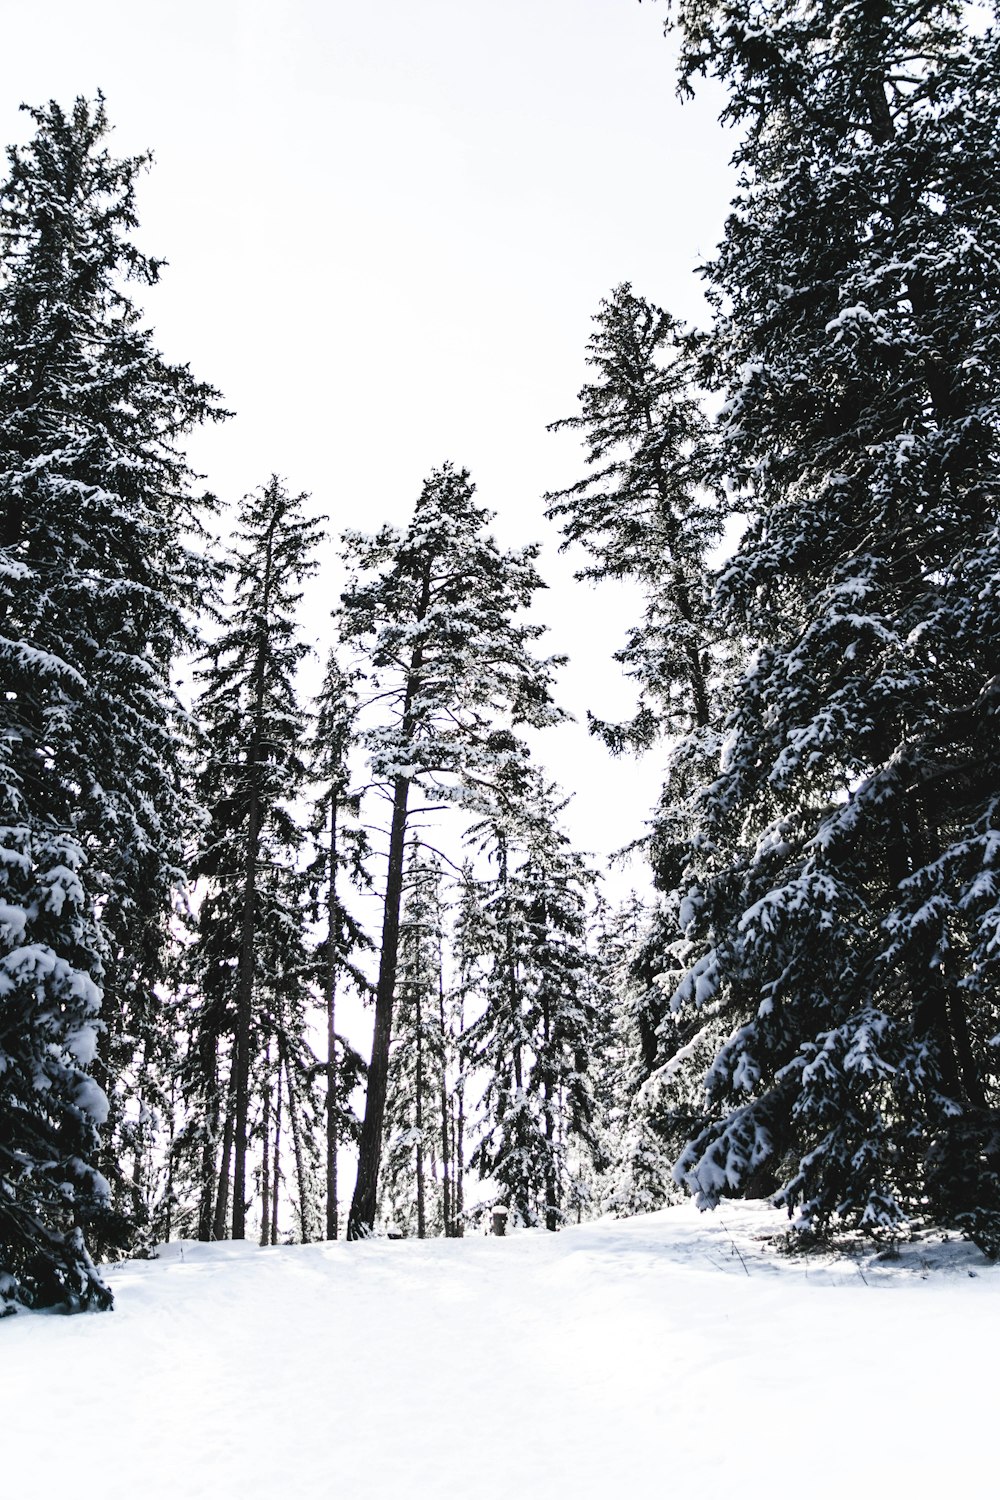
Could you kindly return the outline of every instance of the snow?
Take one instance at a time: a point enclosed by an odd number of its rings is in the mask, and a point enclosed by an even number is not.
[[[171,1244],[155,1259],[111,1268],[116,1311],[70,1318],[27,1314],[0,1324],[4,1491],[25,1500],[72,1492],[76,1500],[335,1495],[354,1500],[456,1496],[560,1500],[694,1494],[702,1500],[789,1495],[801,1489],[812,1497],[904,1493],[917,1497],[968,1491],[994,1467],[994,1397],[989,1329],[997,1315],[1000,1275],[972,1246],[931,1237],[902,1247],[899,1259],[780,1255],[776,1244],[788,1221],[769,1205],[742,1203],[701,1216],[690,1204],[629,1220],[487,1238],[282,1247]]]

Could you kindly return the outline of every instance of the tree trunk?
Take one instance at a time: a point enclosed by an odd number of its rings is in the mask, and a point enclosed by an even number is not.
[[[417,1235],[420,1240],[426,1237],[426,1217],[424,1147],[423,1138],[423,1094],[424,1090],[423,1067],[423,1016],[420,983],[418,982],[415,993],[416,1022],[415,1121],[417,1133],[416,1162]]]
[[[376,1214],[378,1175],[380,1168],[398,951],[410,777],[398,776],[394,780],[392,813],[378,981],[376,991],[374,1032],[364,1117],[359,1143],[358,1174],[348,1222],[348,1239],[366,1238],[373,1232]],[[411,746],[417,728],[412,705],[420,684],[424,653],[422,644],[413,651],[404,694],[401,719],[402,745]],[[417,624],[426,616],[430,601],[431,574],[428,560],[415,617]]]
[[[212,1241],[217,1177],[217,1153],[220,1111],[218,1068],[218,1040],[215,1032],[206,1027],[201,1032],[198,1043],[198,1056],[202,1097],[204,1101],[204,1130],[201,1147],[198,1241],[207,1242]]]
[[[556,1124],[553,1097],[550,1015],[548,1001],[543,1001],[542,1010],[543,1032],[543,1044],[547,1060],[547,1072],[543,1087],[546,1146],[545,1189],[545,1223],[547,1231],[554,1232],[558,1229],[558,1186]]]
[[[366,1238],[374,1230],[378,1173],[380,1164],[399,938],[400,912],[403,882],[407,805],[410,781],[399,776],[395,782],[379,971],[376,995],[372,1056],[369,1070],[365,1113],[359,1144],[358,1175],[348,1223],[348,1239]]]
[[[282,1114],[282,1072],[279,1061],[276,1087],[274,1140],[271,1185],[270,1244],[274,1247],[278,1242],[278,1217],[280,1178],[280,1149]]]
[[[452,1206],[450,1171],[449,1115],[447,1077],[448,1071],[448,1054],[443,971],[443,956],[439,939],[438,956],[438,1018],[441,1054],[440,1059],[440,1130],[442,1173],[442,1220],[443,1234],[447,1237],[453,1236]]]
[[[311,1238],[308,1209],[308,1185],[304,1149],[295,1083],[286,1045],[282,1042],[280,1054],[283,1058],[287,1083],[288,1109],[296,1168],[296,1175],[298,1191],[300,1240],[303,1244],[309,1243]]]
[[[170,1093],[168,1109],[168,1143],[166,1165],[167,1171],[165,1210],[164,1242],[169,1243],[171,1239],[173,1214],[174,1194],[175,1141],[176,1127],[176,1076],[172,1074],[170,1084]]]
[[[231,1092],[227,1091],[225,1123],[212,1235],[213,1240],[223,1240],[225,1237],[230,1184],[230,1167],[233,1149],[234,1125],[233,1102]]]
[[[260,1242],[261,1246],[267,1246],[270,1242],[270,1124],[271,1102],[270,1057],[270,1039],[265,1047],[264,1064],[264,1084],[262,1106],[261,1196],[262,1208]]]
[[[337,796],[331,789],[327,931],[326,1000],[327,1019],[326,1176],[326,1239],[338,1239],[338,1182],[337,1178],[338,1130],[338,1092],[336,1046],[336,1000],[338,944],[340,935],[337,902]]]
[[[465,1086],[464,1012],[465,1006],[465,994],[463,988],[458,1001],[457,1034],[458,1074],[455,1092],[455,1136],[453,1157],[455,1237],[464,1237],[464,1148],[465,1114],[464,1106]]]

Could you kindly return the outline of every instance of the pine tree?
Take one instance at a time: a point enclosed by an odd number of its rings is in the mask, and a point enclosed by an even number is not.
[[[345,974],[360,993],[367,993],[368,983],[352,957],[359,948],[371,948],[371,941],[345,903],[342,888],[345,879],[356,886],[371,886],[365,863],[369,852],[368,835],[358,823],[361,795],[351,789],[350,753],[355,743],[358,705],[354,686],[331,651],[315,712],[311,775],[319,791],[314,802],[311,829],[315,852],[309,871],[315,918],[322,914],[326,930],[317,955],[326,1011],[327,1051],[326,1066],[326,1238],[338,1238],[338,1147],[343,1137],[356,1135],[357,1123],[347,1103],[364,1070],[360,1055],[337,1032],[336,1005],[339,979]]]
[[[133,245],[135,181],[149,158],[114,159],[103,144],[109,128],[100,96],[95,105],[79,99],[68,115],[56,103],[29,112],[37,130],[28,145],[9,150],[9,176],[0,191],[0,669],[5,690],[0,725],[4,771],[0,822],[8,831],[6,866],[28,906],[5,927],[4,959],[18,969],[22,931],[44,931],[55,946],[44,960],[40,938],[32,946],[51,976],[34,991],[18,982],[21,1009],[16,1030],[8,1028],[8,1077],[28,1078],[43,1035],[54,1057],[89,1025],[95,986],[103,991],[103,1029],[86,1061],[111,1107],[90,1103],[109,1122],[102,1164],[116,1188],[118,1214],[102,1213],[97,1231],[104,1242],[129,1236],[121,1211],[132,1197],[119,1170],[128,1095],[169,1048],[154,987],[163,976],[172,900],[178,889],[190,810],[180,784],[181,721],[171,682],[172,663],[191,643],[191,621],[206,583],[206,566],[187,537],[200,527],[190,494],[193,478],[177,445],[188,429],[218,412],[214,391],[161,358],[123,286],[128,278],[152,284],[161,268]],[[94,1222],[96,1183],[88,1131],[66,1121],[81,1169],[66,1176],[67,1195],[42,1247],[5,1239],[5,1254],[37,1267],[22,1293],[29,1300],[57,1299],[69,1252],[54,1251],[76,1193],[80,1217]],[[17,1169],[2,1191],[16,1204],[17,1224],[47,1223],[46,1208],[30,1199],[34,1172],[22,1132],[34,1109],[40,1151],[68,1107],[63,1088],[40,1089],[33,1100],[18,1096],[21,1125],[2,1125],[19,1140]],[[71,886],[62,927],[46,902]],[[50,1250],[60,1267],[48,1279],[39,1268]],[[93,1273],[81,1248],[78,1275],[89,1285]],[[66,1008],[57,1024],[51,1006],[56,996]]]
[[[876,6],[770,0],[754,8],[689,0],[680,10],[684,81],[709,70],[729,84],[729,116],[742,125],[741,183],[718,258],[706,271],[716,311],[706,372],[725,399],[716,445],[750,525],[720,584],[720,610],[757,648],[735,696],[720,775],[690,802],[691,855],[677,911],[688,949],[675,999],[681,1015],[711,1014],[726,1036],[708,1074],[706,1116],[679,1168],[704,1205],[726,1193],[773,1187],[804,1229],[846,1224],[877,1231],[929,1210],[994,1252],[1000,1247],[1000,1120],[996,1047],[998,793],[998,480],[1000,225],[996,189],[1000,125],[996,33],[970,34],[953,5],[890,0]]]
[[[374,1224],[396,977],[405,846],[411,787],[415,784],[439,802],[473,806],[510,757],[511,726],[548,724],[560,717],[550,699],[549,682],[553,661],[536,661],[530,649],[543,627],[516,621],[542,583],[533,565],[538,548],[502,552],[485,530],[490,514],[475,504],[468,474],[445,465],[426,480],[406,532],[386,528],[372,539],[348,532],[344,546],[354,574],[343,597],[339,618],[344,643],[365,654],[364,673],[381,721],[366,733],[373,773],[392,805],[375,1012],[375,1030],[361,1138],[358,1177],[348,1225],[349,1238],[369,1234]]]
[[[189,1074],[192,1114],[188,1135],[198,1134],[204,1154],[200,1232],[204,1238],[223,1233],[232,1159],[232,1237],[245,1237],[248,1200],[247,1154],[251,1136],[250,1084],[270,1040],[269,1066],[292,1077],[289,1110],[295,1109],[295,1069],[299,1064],[312,964],[304,938],[305,882],[297,861],[304,839],[294,804],[306,781],[305,718],[297,698],[296,671],[308,648],[298,635],[295,618],[302,580],[312,572],[319,522],[302,514],[306,496],[291,497],[277,477],[244,499],[232,542],[233,597],[228,624],[212,647],[199,706],[206,754],[197,789],[210,821],[194,871],[205,883],[197,956],[202,994],[193,1034]],[[212,1201],[220,1137],[222,1149],[214,1211]]]
[[[651,910],[634,894],[615,909],[599,899],[588,936],[593,953],[594,987],[602,1002],[598,1011],[603,1030],[594,1073],[595,1129],[599,1145],[597,1167],[592,1192],[606,1211],[625,1216],[661,1208],[672,1194],[679,1194],[671,1179],[673,1162],[656,1105],[657,1085],[648,1086],[661,1052],[662,998],[647,967],[650,930],[659,928]]]
[[[422,1239],[431,1231],[447,1232],[451,1207],[446,1201],[449,1185],[449,1142],[442,1130],[442,1109],[446,1094],[447,1037],[444,1002],[444,935],[445,913],[440,862],[415,839],[409,853],[402,911],[392,1041],[390,1051],[385,1120],[386,1149],[380,1175],[381,1215]]]
[[[679,884],[694,836],[690,797],[715,776],[722,742],[722,722],[743,640],[737,632],[726,639],[713,598],[712,550],[722,536],[727,509],[724,478],[714,460],[711,427],[702,408],[703,341],[625,283],[601,303],[586,355],[595,377],[579,391],[579,413],[552,425],[581,433],[589,472],[573,486],[547,496],[548,514],[561,522],[565,547],[578,543],[592,559],[577,575],[584,579],[626,578],[640,586],[644,601],[643,616],[615,657],[639,687],[636,714],[625,725],[609,724],[591,714],[591,725],[614,751],[643,751],[666,739],[665,784],[644,840],[660,892],[660,914],[629,979],[619,976],[633,1006],[639,1051],[621,1080],[627,1119],[614,1204],[638,1209],[659,1206],[669,1192],[668,1142],[681,1149],[699,1086],[694,1071],[704,1052],[705,1018],[675,1015],[661,969],[680,961],[673,951],[680,906]],[[663,1065],[671,1058],[670,1089],[664,1089]]]
[[[0,970],[0,1315],[18,1306],[110,1307],[111,1295],[87,1251],[83,1233],[91,1219],[104,1211],[109,1195],[108,1185],[92,1165],[97,1145],[97,1128],[107,1117],[107,1098],[86,1071],[97,1048],[96,1018],[100,1004],[97,936],[79,874],[82,861],[78,842],[54,829],[47,835],[22,826],[4,828],[4,857],[0,865],[0,923],[4,946]]]
[[[550,425],[549,430],[572,429],[582,433],[589,473],[570,487],[546,496],[547,514],[562,521],[565,548],[577,542],[593,560],[576,574],[582,579],[630,578],[641,584],[645,597],[645,615],[616,656],[639,685],[641,701],[630,724],[618,727],[592,720],[614,749],[647,747],[659,734],[708,726],[711,714],[712,641],[710,591],[706,555],[721,534],[722,511],[717,497],[706,487],[708,426],[694,386],[696,339],[671,317],[623,283],[601,302],[586,357],[597,376],[579,391],[580,412]]]
[[[469,1060],[486,1075],[477,1142],[469,1163],[495,1182],[514,1223],[558,1228],[565,1215],[565,1193],[576,1184],[569,1170],[568,1142],[575,1140],[592,1149],[594,1110],[590,1066],[598,1030],[587,946],[587,895],[594,878],[559,827],[557,791],[529,769],[517,776],[518,795],[504,799],[471,833],[479,848],[491,851],[497,873],[478,899],[478,930],[466,932],[465,942],[478,952],[480,1013],[466,1031]]]

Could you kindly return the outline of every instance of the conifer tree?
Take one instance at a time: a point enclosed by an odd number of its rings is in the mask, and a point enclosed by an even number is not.
[[[338,1147],[345,1134],[355,1136],[357,1124],[347,1102],[364,1069],[360,1056],[337,1031],[336,1004],[340,977],[345,974],[360,993],[367,993],[368,983],[352,957],[359,948],[370,948],[372,943],[344,901],[343,881],[366,887],[371,884],[365,862],[369,852],[369,838],[359,823],[361,795],[351,789],[350,753],[356,738],[357,697],[354,686],[331,651],[316,708],[313,731],[311,774],[318,790],[313,806],[311,830],[315,853],[308,872],[316,917],[322,911],[325,933],[317,955],[326,1011],[326,1238],[338,1238]]]
[[[573,1138],[592,1148],[594,1108],[590,1067],[598,1029],[586,941],[588,892],[594,878],[559,826],[557,793],[529,768],[520,768],[518,796],[503,800],[471,835],[495,860],[497,874],[479,896],[477,933],[467,932],[465,941],[478,949],[480,1015],[469,1025],[465,1043],[471,1063],[486,1073],[478,1139],[469,1163],[495,1181],[514,1222],[557,1229],[563,1219],[566,1188],[571,1184],[566,1143]]]
[[[446,1233],[451,1209],[447,1202],[449,1141],[443,1133],[441,1112],[447,1089],[444,990],[444,906],[440,860],[427,853],[417,838],[410,849],[401,921],[393,1031],[388,1078],[385,1123],[386,1145],[380,1184],[384,1215],[421,1239],[437,1227]]]
[[[722,740],[721,725],[743,639],[738,631],[725,636],[713,598],[714,569],[709,558],[726,521],[725,481],[714,460],[711,426],[702,408],[703,341],[625,283],[601,303],[586,355],[594,377],[580,390],[578,414],[552,425],[581,433],[589,472],[572,486],[547,496],[549,515],[561,522],[565,546],[581,545],[592,559],[577,575],[584,579],[626,578],[638,584],[644,597],[644,615],[616,656],[639,689],[637,711],[626,725],[609,724],[591,714],[591,725],[614,751],[643,751],[666,738],[665,783],[644,839],[660,892],[660,918],[643,951],[633,954],[634,974],[611,992],[630,995],[639,1051],[621,1079],[627,1118],[616,1205],[659,1206],[670,1187],[664,1127],[678,1151],[687,1137],[676,1132],[700,1081],[693,1074],[704,1050],[705,1017],[677,1017],[669,1007],[670,986],[656,980],[657,970],[679,961],[671,950],[680,913],[678,886],[693,838],[690,797],[715,776]],[[685,1083],[685,1109],[667,1104],[658,1068],[691,1044],[672,1081]]]
[[[1000,801],[997,578],[1000,574],[998,507],[1000,224],[996,190],[1000,133],[997,34],[968,32],[955,5],[888,0],[876,6],[770,0],[756,6],[686,0],[679,10],[684,82],[713,71],[730,89],[729,116],[741,124],[740,187],[718,258],[706,271],[715,307],[707,376],[725,398],[716,447],[750,525],[720,584],[720,609],[756,649],[735,697],[720,775],[690,803],[691,861],[679,880],[678,920],[687,944],[675,1001],[682,1016],[711,1015],[725,1037],[708,1075],[704,1124],[684,1154],[680,1173],[706,1205],[725,1193],[772,1187],[805,1229],[845,1224],[876,1230],[928,1209],[995,1252],[1000,1245],[1000,1124],[996,1038],[998,808]]]
[[[592,720],[614,749],[647,747],[661,733],[707,727],[711,717],[712,644],[710,582],[705,555],[720,536],[722,512],[718,500],[706,486],[708,427],[694,383],[697,340],[671,317],[623,283],[601,302],[586,357],[596,376],[579,391],[580,412],[551,424],[550,431],[568,428],[582,433],[589,472],[569,488],[546,495],[548,515],[561,521],[566,547],[578,542],[593,558],[577,575],[581,579],[629,578],[640,582],[645,596],[645,615],[616,656],[640,687],[639,707],[630,724],[617,727]]]
[[[405,846],[411,787],[416,785],[438,801],[472,806],[511,755],[500,731],[521,724],[543,726],[559,718],[548,691],[553,661],[535,660],[530,648],[544,628],[517,619],[542,583],[534,566],[537,548],[503,552],[486,531],[490,514],[475,504],[468,473],[446,465],[426,480],[406,532],[386,528],[374,538],[348,532],[344,548],[353,573],[338,614],[343,641],[364,654],[363,673],[380,721],[366,733],[373,773],[392,803],[372,1056],[361,1136],[358,1178],[348,1224],[349,1238],[367,1235],[374,1225],[396,977]]]
[[[152,285],[161,267],[134,246],[136,180],[149,158],[115,159],[106,148],[107,120],[101,97],[93,104],[80,98],[68,114],[55,103],[29,111],[36,128],[30,143],[9,150],[9,173],[0,190],[0,673],[4,688],[0,725],[4,774],[0,790],[11,901],[2,953],[16,975],[16,1023],[4,1024],[9,1112],[0,1124],[17,1156],[0,1192],[16,1214],[4,1249],[19,1265],[20,1296],[36,1302],[76,1298],[95,1278],[72,1219],[94,1222],[100,1181],[94,1172],[93,1120],[109,1117],[107,1173],[116,1181],[128,1089],[146,1060],[166,1046],[153,985],[162,978],[171,903],[181,881],[182,852],[190,818],[179,769],[181,723],[170,677],[175,656],[191,646],[191,619],[206,585],[206,566],[189,540],[199,524],[191,498],[192,475],[177,445],[187,430],[218,411],[215,391],[161,358],[124,288],[128,278]],[[65,1192],[33,1198],[33,1185],[59,1170],[49,1145],[64,1132],[75,1167],[64,1175]],[[41,1050],[63,1082],[20,1094]],[[104,1016],[96,1050],[77,1039],[89,1034],[100,989]],[[128,1237],[128,1225],[101,1214],[101,1239]],[[27,979],[21,940],[29,932],[35,979]],[[95,1076],[111,1109],[78,1074],[85,1065]],[[29,1224],[41,1226],[33,1246],[17,1239]]]
[[[248,1200],[247,1155],[251,1132],[250,1083],[271,1038],[270,1066],[293,1072],[305,1024],[304,1012],[312,968],[304,937],[305,882],[296,862],[304,837],[294,804],[306,781],[305,718],[297,698],[296,671],[308,648],[297,632],[295,617],[302,580],[312,572],[319,522],[302,513],[306,495],[292,496],[275,476],[267,486],[245,497],[234,533],[230,563],[233,596],[228,623],[212,647],[199,706],[206,754],[197,789],[210,821],[194,871],[207,885],[200,912],[199,967],[202,998],[194,1030],[189,1074],[195,1130],[200,1131],[204,1160],[201,1234],[222,1233],[232,1153],[232,1237],[245,1237]],[[222,1148],[215,1212],[210,1212],[220,1135]]]

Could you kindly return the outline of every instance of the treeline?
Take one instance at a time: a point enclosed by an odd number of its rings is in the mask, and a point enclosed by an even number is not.
[[[1000,1250],[997,967],[1000,950],[1000,540],[997,453],[1000,430],[1000,99],[996,33],[938,0],[735,5],[688,0],[677,15],[682,89],[710,70],[726,83],[740,180],[717,257],[704,269],[710,326],[688,329],[625,283],[599,306],[576,413],[588,470],[546,505],[591,577],[637,580],[646,604],[617,655],[639,693],[632,720],[592,726],[621,755],[660,747],[666,784],[645,836],[658,894],[650,910],[604,911],[592,872],[559,827],[561,796],[528,754],[528,732],[558,721],[552,660],[538,654],[536,549],[501,551],[466,473],[447,464],[425,480],[408,527],[342,537],[346,576],[320,701],[300,704],[296,610],[322,528],[276,478],[245,500],[222,561],[180,444],[192,425],[224,416],[217,393],[160,359],[123,287],[159,271],[133,248],[135,162],[107,155],[103,105],[43,110],[0,195],[0,482],[4,494],[2,600],[4,862],[0,869],[0,1228],[7,1302],[108,1304],[91,1256],[168,1232],[277,1238],[279,1213],[294,1212],[297,1237],[339,1233],[338,1148],[355,1135],[360,1166],[345,1232],[459,1233],[468,1220],[467,1168],[522,1222],[555,1228],[571,1214],[655,1208],[682,1187],[710,1207],[724,1194],[774,1195],[806,1236],[845,1228],[888,1237],[927,1217]],[[343,986],[371,993],[374,1047],[363,1061],[337,1029]],[[200,659],[198,701],[176,701],[174,663]],[[380,929],[365,933],[353,889],[372,884]],[[326,1048],[314,1046],[316,1006],[325,1012]],[[363,1118],[349,1106],[363,1080]]]
[[[551,695],[557,659],[540,656],[529,606],[541,585],[534,548],[500,549],[466,472],[446,464],[425,480],[406,528],[344,533],[338,545],[346,583],[330,626],[326,667],[317,701],[303,702],[300,667],[310,651],[296,618],[327,526],[275,476],[224,518],[185,464],[180,444],[196,423],[225,418],[217,392],[160,358],[126,290],[129,278],[155,282],[160,268],[134,247],[134,189],[145,159],[117,160],[107,151],[105,105],[80,100],[68,116],[55,104],[33,112],[35,138],[10,153],[11,174],[2,191],[3,277],[0,287],[4,502],[3,969],[0,1093],[2,1293],[8,1304],[108,1305],[109,1295],[94,1261],[144,1249],[164,1237],[364,1237],[389,1218],[404,1231],[460,1234],[469,1220],[466,1170],[488,1178],[518,1223],[557,1225],[599,1201],[596,1174],[608,1166],[595,1097],[600,1036],[595,877],[560,828],[561,795],[532,761],[524,735],[563,718]],[[374,1006],[373,1052],[363,1060],[337,1025],[337,998],[347,984]],[[358,1175],[350,1207],[340,1201],[337,1166],[345,1142],[357,1145]],[[379,930],[366,932],[356,891],[381,907]],[[423,843],[428,824],[453,853],[433,856]],[[193,693],[181,702],[176,678],[193,674]]]

